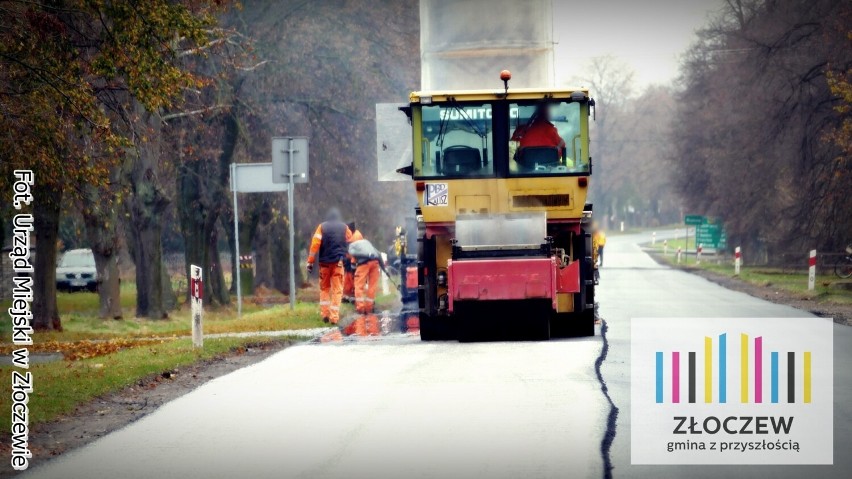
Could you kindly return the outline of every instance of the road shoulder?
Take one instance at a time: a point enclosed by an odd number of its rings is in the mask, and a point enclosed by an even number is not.
[[[825,318],[832,318],[835,323],[852,326],[852,305],[833,303],[818,302],[811,299],[769,286],[762,286],[749,283],[730,276],[720,274],[700,268],[687,266],[681,266],[677,269],[697,275],[730,290],[746,293],[751,296],[777,304],[789,306]],[[660,265],[671,267],[670,263],[661,257],[659,253],[651,251],[645,252]]]
[[[30,447],[33,453],[30,469],[74,449],[82,447],[155,411],[161,406],[192,391],[211,380],[256,363],[296,343],[290,340],[283,339],[250,344],[209,360],[203,360],[176,370],[165,371],[139,380],[133,385],[116,392],[99,397],[79,406],[73,413],[34,427],[30,432]],[[13,477],[19,473],[6,464],[0,468],[0,478]],[[3,450],[9,447],[5,440]]]

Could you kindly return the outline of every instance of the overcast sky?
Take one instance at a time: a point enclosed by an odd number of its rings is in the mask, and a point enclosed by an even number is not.
[[[554,39],[557,43],[555,48],[556,84],[572,83],[571,78],[581,78],[584,64],[592,57],[611,54],[625,61],[635,72],[638,91],[653,83],[669,83],[677,76],[679,57],[695,39],[695,30],[705,25],[710,16],[721,8],[722,0],[553,0],[555,23]]]

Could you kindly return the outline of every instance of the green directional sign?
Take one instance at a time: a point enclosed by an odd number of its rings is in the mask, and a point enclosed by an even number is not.
[[[703,245],[705,248],[724,249],[726,246],[727,241],[726,234],[721,224],[701,224],[696,227],[696,242]]]
[[[685,215],[684,220],[685,225],[700,225],[707,224],[708,220],[706,216],[696,215]]]

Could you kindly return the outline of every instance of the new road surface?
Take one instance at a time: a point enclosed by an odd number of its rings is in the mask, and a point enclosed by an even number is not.
[[[806,313],[726,290],[700,278],[656,265],[637,245],[644,236],[614,236],[609,239],[598,297],[607,337],[538,342],[460,344],[455,342],[421,343],[417,337],[394,335],[373,341],[299,345],[285,350],[262,362],[217,379],[168,404],[152,414],[85,447],[48,462],[25,475],[29,478],[290,478],[455,478],[622,477],[626,478],[735,477],[850,477],[852,458],[846,452],[852,442],[852,396],[848,366],[852,364],[852,328],[835,326],[835,465],[814,467],[700,466],[630,466],[630,391],[629,324],[632,317],[761,317],[802,316]]]

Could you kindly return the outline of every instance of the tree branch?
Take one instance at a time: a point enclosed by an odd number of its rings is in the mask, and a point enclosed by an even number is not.
[[[161,116],[161,120],[164,122],[174,119],[183,117],[199,115],[210,112],[230,108],[232,105],[216,105],[196,110],[182,112],[178,112],[164,115]]]

